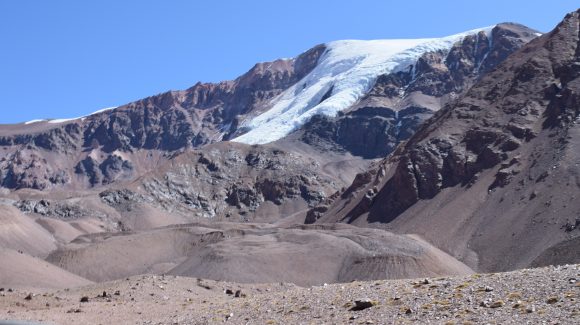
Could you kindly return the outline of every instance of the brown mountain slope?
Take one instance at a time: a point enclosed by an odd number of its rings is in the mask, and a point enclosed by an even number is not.
[[[534,40],[511,56],[474,86],[461,98],[440,111],[406,143],[397,149],[394,154],[365,174],[359,175],[351,187],[329,205],[319,207],[309,213],[309,220],[323,222],[338,221],[385,227],[401,233],[417,233],[478,271],[496,271],[526,267],[545,251],[561,242],[580,236],[580,231],[573,226],[580,213],[578,198],[580,194],[580,127],[577,123],[580,107],[580,80],[579,11],[568,15],[552,32]],[[542,264],[550,263],[552,259],[543,257]]]

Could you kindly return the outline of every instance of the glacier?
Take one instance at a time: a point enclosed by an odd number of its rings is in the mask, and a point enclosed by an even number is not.
[[[380,75],[406,70],[412,65],[425,53],[437,51],[449,51],[453,45],[468,36],[484,32],[490,40],[493,25],[441,38],[378,40],[344,40],[325,43],[326,50],[315,67],[308,75],[273,99],[270,109],[243,122],[239,127],[250,130],[248,132],[231,140],[231,141],[249,144],[265,144],[282,138],[302,126],[312,117],[316,115],[336,116],[340,112],[350,107],[370,90]]]

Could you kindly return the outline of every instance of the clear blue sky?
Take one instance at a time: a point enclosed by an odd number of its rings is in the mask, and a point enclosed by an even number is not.
[[[156,1],[140,0],[0,0],[0,123],[13,123],[39,118],[80,116],[105,107],[121,105],[137,99],[169,90],[188,88],[198,81],[215,81],[232,79],[246,71],[257,62],[295,56],[316,44],[339,39],[361,39],[437,37],[507,21],[519,22],[544,32],[552,29],[566,13],[575,10],[576,1],[559,0],[529,1],[494,0],[478,1],[355,0],[350,1],[300,0],[279,1],[273,0],[204,0],[160,0]]]

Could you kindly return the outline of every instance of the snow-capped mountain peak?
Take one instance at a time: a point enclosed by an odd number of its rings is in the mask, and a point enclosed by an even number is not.
[[[353,105],[370,90],[378,76],[407,69],[414,64],[424,53],[450,50],[453,45],[469,35],[474,35],[484,32],[490,40],[494,25],[442,38],[424,39],[368,40],[348,40],[336,41],[325,44],[326,51],[314,69],[305,77],[273,100],[271,109],[246,121],[241,127],[251,130],[231,141],[252,144],[263,144],[278,140],[300,127],[312,117],[319,114],[333,116]]]

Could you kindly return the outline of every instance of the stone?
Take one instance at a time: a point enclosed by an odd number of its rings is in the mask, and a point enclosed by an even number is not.
[[[370,308],[379,304],[377,303],[379,302],[368,299],[359,299],[354,301],[354,306],[349,310],[354,311],[359,311]]]
[[[551,298],[547,299],[546,303],[549,304],[554,304],[558,302],[560,300],[556,297],[549,297]]]
[[[505,301],[499,300],[494,302],[489,305],[490,308],[498,308],[503,307],[505,303],[503,302]]]

